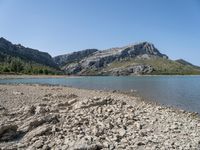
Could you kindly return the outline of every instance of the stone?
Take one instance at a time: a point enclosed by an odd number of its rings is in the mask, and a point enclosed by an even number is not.
[[[44,107],[40,106],[37,106],[35,110],[36,115],[37,114],[41,114],[42,113],[43,114],[47,112],[48,110],[47,111]]]
[[[33,114],[35,114],[36,107],[32,105],[33,106],[28,106],[24,108],[24,112],[32,115]]]
[[[73,99],[68,101],[68,105],[71,105],[77,102],[77,99]]]
[[[73,94],[69,94],[67,97],[67,99],[73,99],[79,97],[77,95]]]
[[[173,130],[177,130],[178,129],[178,125],[174,124],[172,125],[171,125],[170,129]]]
[[[109,142],[105,141],[104,143],[103,141],[103,148],[108,148],[109,146]]]
[[[23,138],[25,141],[32,139],[33,137],[40,136],[45,134],[49,134],[49,131],[51,131],[51,126],[46,124],[43,125],[38,127],[27,133]]]
[[[93,101],[94,99],[96,101],[102,99],[99,97],[95,97],[97,96],[93,97]]]
[[[111,103],[111,99],[104,98],[104,99],[97,101],[94,102],[87,105],[84,105],[80,108],[86,108],[98,106],[106,105]]]
[[[122,128],[118,130],[120,136],[123,137],[124,137],[125,133],[126,135],[126,130],[125,130]]]
[[[4,107],[0,105],[0,111],[5,110],[6,110],[5,107]]]
[[[24,95],[24,93],[18,91],[14,91],[13,94],[16,95]]]
[[[44,97],[43,96],[42,101],[50,101],[50,98],[48,97]]]
[[[139,149],[137,150],[150,149],[199,149],[200,141],[200,129],[199,116],[195,115],[195,118],[192,113],[176,110],[144,102],[123,94],[118,93],[91,91],[83,90],[83,94],[77,90],[67,88],[61,94],[61,89],[54,98],[53,96],[51,101],[44,101],[40,99],[34,105],[34,102],[27,105],[22,105],[22,104],[14,109],[7,109],[7,115],[0,115],[0,149],[41,149],[45,150],[54,149],[67,149],[71,150],[98,149]],[[48,86],[46,90],[44,87],[46,94],[50,90],[54,96],[54,89],[58,88]],[[80,94],[78,98],[73,98],[67,99],[67,96],[73,93],[75,96],[78,92]],[[41,108],[44,108],[49,111],[43,112]],[[3,112],[7,107],[2,109]],[[15,86],[16,90],[19,86]],[[79,108],[75,109],[77,105]]]
[[[17,132],[18,126],[14,124],[3,124],[1,125],[0,126],[0,141],[8,141],[12,140],[17,136]]]
[[[53,141],[49,143],[48,146],[48,147],[52,148],[55,144],[55,142]]]
[[[141,146],[145,145],[145,143],[141,141],[138,141],[137,144],[137,146]]]
[[[17,146],[19,148],[24,148],[28,146],[28,143],[18,143]]]
[[[68,102],[61,102],[57,104],[58,107],[65,107],[69,105]],[[60,109],[62,108],[58,108]]]
[[[35,142],[32,146],[34,146],[36,148],[41,148],[43,145],[43,141],[39,140]]]
[[[86,141],[88,140],[84,139],[84,141],[82,138],[81,140],[76,142],[73,146],[68,149],[72,150],[70,149],[77,150],[96,150],[104,148],[103,147],[103,145],[99,144],[91,143]]]
[[[42,150],[50,150],[51,148],[47,145],[43,145]]]
[[[142,125],[138,122],[135,122],[134,125],[137,130],[141,130],[142,129]]]
[[[36,117],[32,118],[28,118],[24,124],[19,127],[20,130],[24,132],[27,132],[35,128],[44,124],[45,123],[51,124],[49,123],[55,124],[59,122],[58,117],[55,115],[48,115],[46,116]]]

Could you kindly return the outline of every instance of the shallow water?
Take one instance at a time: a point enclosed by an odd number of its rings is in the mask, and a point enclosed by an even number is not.
[[[200,112],[200,76],[136,76],[132,77],[128,76],[127,77],[99,76],[91,77],[67,78],[41,78],[9,79],[0,79],[0,83],[4,84],[11,83],[27,83],[48,84],[70,86],[80,88],[95,89],[110,90],[114,90],[129,91],[132,89],[137,90],[140,95],[145,98],[149,100],[153,101],[170,106],[176,107],[195,112]]]

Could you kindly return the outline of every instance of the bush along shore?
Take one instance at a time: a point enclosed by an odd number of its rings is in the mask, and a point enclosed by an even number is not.
[[[139,97],[130,96],[118,93],[78,89],[65,87],[53,86],[27,85],[0,85],[0,149],[41,149],[45,150],[52,149],[86,150],[111,149],[146,149],[150,150],[159,149],[159,150],[178,149],[189,150],[200,149],[200,119],[198,114],[151,104],[139,100]]]

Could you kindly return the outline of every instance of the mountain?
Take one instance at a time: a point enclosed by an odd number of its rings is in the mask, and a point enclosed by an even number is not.
[[[3,38],[0,38],[0,72],[20,72],[25,73],[25,71],[29,70],[30,74],[33,68],[35,72],[35,73],[39,73],[46,72],[44,73],[51,72],[52,72],[56,70],[60,70],[58,66],[53,59],[48,53],[33,49],[25,47],[19,44],[18,45],[14,44]]]
[[[25,47],[19,44],[13,44],[4,38],[0,38],[0,73],[9,73],[32,74],[62,74],[64,73],[70,75],[117,75],[115,76],[124,75],[137,75],[150,74],[148,75],[157,74],[200,74],[200,67],[194,65],[182,59],[174,61],[169,59],[167,55],[161,53],[152,43],[146,42],[137,43],[132,45],[121,47],[112,48],[104,50],[92,49],[88,49],[71,53],[57,56],[53,58],[48,53],[37,50],[30,48]]]
[[[87,50],[80,51],[65,55],[58,56],[54,58],[55,62],[68,74],[83,75],[128,75],[151,74],[200,74],[200,69],[196,67],[191,64],[185,64],[179,61],[174,61],[169,59],[167,55],[163,54],[151,43],[145,42],[135,44],[117,48],[112,48],[104,50],[100,50],[94,49],[89,51]]]
[[[5,39],[4,38],[0,38],[0,54],[3,55],[8,55],[14,57],[18,57],[22,59],[23,60],[27,61],[31,61],[51,67],[57,67],[56,63],[54,61],[50,55],[48,53],[42,52],[41,51],[29,48],[27,48],[19,44],[18,45],[14,44],[13,44]]]
[[[77,51],[79,52],[74,52],[69,54],[61,55],[54,57],[54,60],[57,64],[58,65],[60,66],[68,64],[72,62],[76,62],[75,61],[77,62],[84,58],[89,56],[95,52],[99,50],[95,49],[85,49],[87,50]]]
[[[183,65],[186,65],[195,67],[199,67],[197,66],[196,66],[187,61],[183,59],[179,59],[175,61]]]

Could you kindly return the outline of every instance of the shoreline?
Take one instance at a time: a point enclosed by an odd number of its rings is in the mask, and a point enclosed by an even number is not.
[[[80,76],[75,76],[61,75],[0,75],[0,79],[16,79],[31,78],[77,78]]]
[[[81,88],[71,86],[56,84],[40,84],[32,83],[34,84],[30,83],[0,83],[0,85],[9,85],[7,86],[11,85],[11,86],[13,85],[18,86],[22,85],[33,86],[39,86],[56,87],[69,88],[81,90],[96,91],[104,92],[115,93],[129,96],[135,98],[137,98],[138,101],[155,106],[159,106],[164,107],[175,110],[176,111],[186,112],[196,114],[200,116],[200,113],[194,111],[186,110],[180,107],[164,104],[155,101],[144,97],[140,94],[139,94],[137,90],[132,89],[130,89],[134,91],[133,92],[131,91],[114,90],[103,89],[99,90],[97,89]],[[12,78],[15,79],[17,78]],[[71,78],[73,78],[72,76]]]
[[[21,75],[10,75],[0,74],[0,79],[19,79],[23,78],[21,79],[26,78],[74,78],[89,77],[98,77],[96,76],[88,76],[72,75],[25,75],[27,74]],[[197,77],[195,76],[200,76],[200,75],[175,75],[171,74],[173,75],[135,75],[133,76],[133,75],[129,77],[154,77],[154,76],[157,77],[162,76],[160,77],[165,76],[177,76],[177,77],[181,76],[179,77],[184,76],[192,76]],[[111,77],[109,76],[97,76],[100,77]],[[123,76],[112,76],[115,77],[125,77]]]
[[[198,149],[200,146],[200,118],[199,114],[189,112],[182,110],[150,103],[144,101],[139,97],[133,93],[130,95],[116,91],[91,90],[61,86],[43,85],[34,84],[32,85],[23,84],[15,85],[6,85],[0,84],[0,145],[4,149],[9,149],[13,148],[20,149],[46,149],[50,148],[71,149],[85,148],[90,149],[147,149]]]

